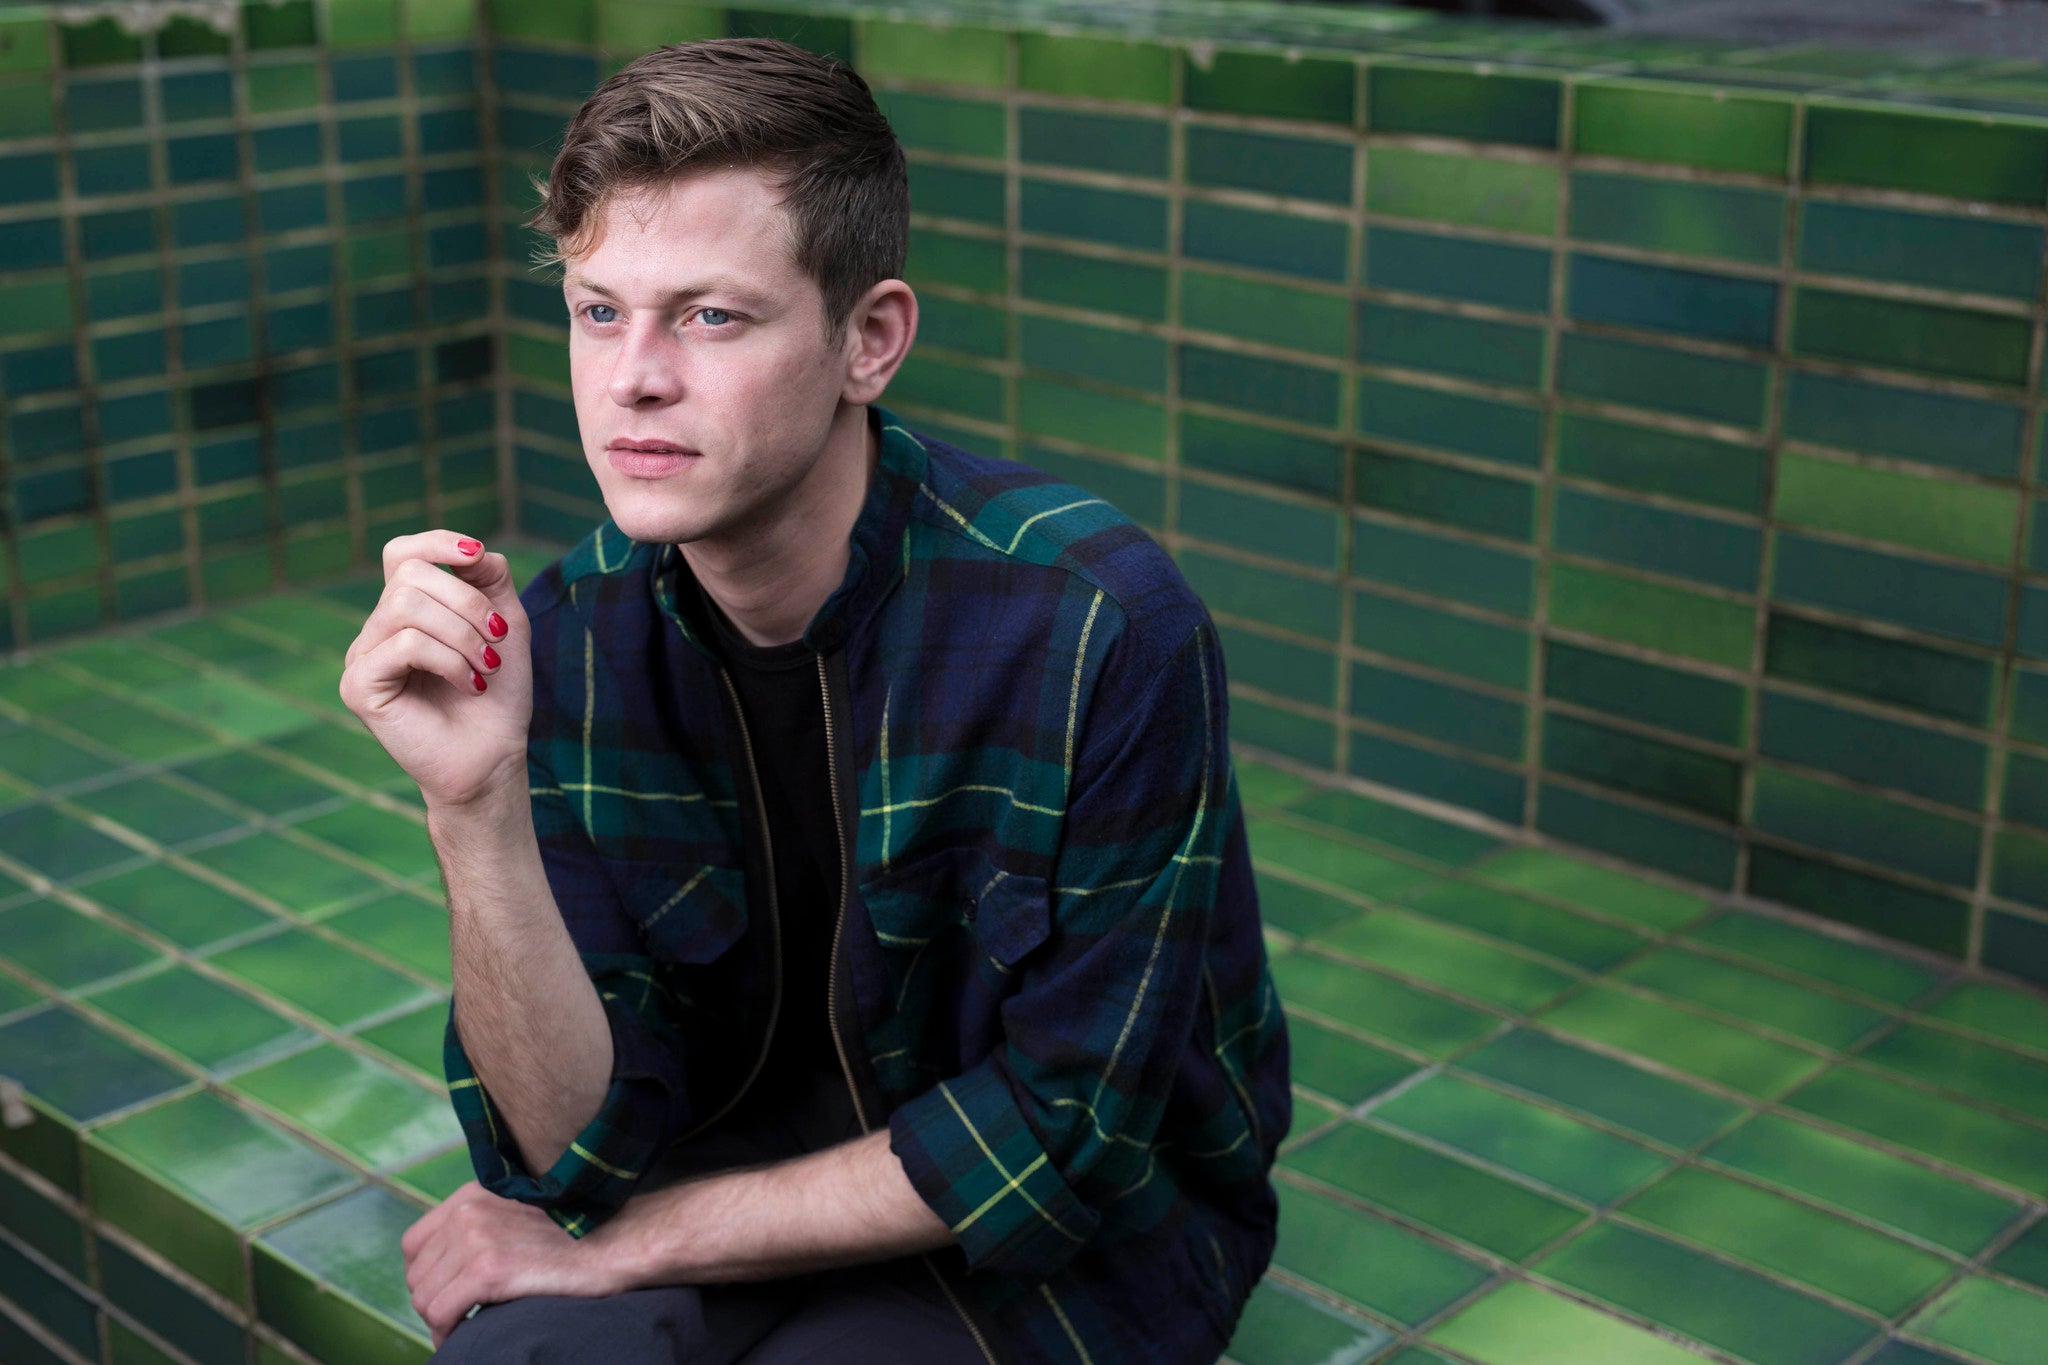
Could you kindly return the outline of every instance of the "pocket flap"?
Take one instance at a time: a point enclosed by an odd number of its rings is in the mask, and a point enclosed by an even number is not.
[[[860,892],[878,938],[886,948],[915,951],[952,926],[965,925],[988,955],[1004,966],[1013,965],[1046,939],[1050,931],[1049,889],[1043,878],[1013,874],[999,869],[980,846],[944,848],[893,867]]]

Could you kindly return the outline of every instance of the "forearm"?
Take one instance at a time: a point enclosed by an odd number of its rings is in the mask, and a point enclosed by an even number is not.
[[[886,1128],[828,1149],[771,1165],[718,1173],[633,1196],[614,1217],[584,1239],[612,1261],[627,1288],[780,1278],[815,1270],[886,1259],[951,1244],[956,1237],[916,1192],[891,1149]]]
[[[480,1082],[507,1123],[530,1175],[548,1171],[602,1105],[612,1068],[611,1036],[601,1003],[555,903],[539,853],[523,767],[515,779],[468,806],[428,808],[427,822],[449,897],[453,995],[457,1033]]]

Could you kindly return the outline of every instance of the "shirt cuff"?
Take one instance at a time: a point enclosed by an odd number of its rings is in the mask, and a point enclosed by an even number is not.
[[[444,1037],[444,1065],[454,1106],[468,1142],[473,1168],[482,1187],[494,1194],[542,1208],[573,1236],[580,1237],[595,1229],[623,1204],[667,1144],[663,1128],[670,1104],[667,1049],[626,1007],[607,999],[603,1005],[613,1047],[613,1071],[602,1106],[544,1175],[532,1175],[502,1114],[471,1067],[457,1030],[452,1002]]]
[[[990,1060],[940,1084],[896,1108],[889,1120],[890,1144],[916,1191],[955,1234],[971,1269],[987,1269],[1029,1283],[1054,1276],[1093,1236],[1101,1217],[1078,1198],[1022,1114],[1009,1083]]]

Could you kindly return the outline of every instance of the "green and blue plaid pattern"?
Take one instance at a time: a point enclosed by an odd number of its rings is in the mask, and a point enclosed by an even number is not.
[[[1291,1120],[1286,1027],[1267,965],[1228,735],[1227,678],[1213,622],[1164,549],[1108,503],[1024,465],[975,455],[911,431],[877,407],[882,449],[841,583],[804,634],[842,682],[827,693],[846,738],[840,762],[851,866],[843,932],[851,1061],[869,1127],[885,1125],[912,1184],[958,1238],[944,1254],[1009,1358],[1024,1361],[1207,1360],[1219,1353],[1273,1248],[1277,1206],[1268,1173]],[[679,607],[677,548],[628,540],[610,520],[527,586],[537,684],[528,758],[537,833],[552,892],[604,1002],[616,1054],[611,1087],[599,1112],[549,1172],[528,1173],[449,1023],[446,1068],[480,1181],[498,1194],[539,1205],[579,1237],[619,1207],[669,1146],[715,1121],[745,1079],[776,986],[764,902],[749,906],[741,767],[714,654]]]

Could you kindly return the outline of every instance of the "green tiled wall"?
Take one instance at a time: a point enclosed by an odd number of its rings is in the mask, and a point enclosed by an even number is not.
[[[56,23],[34,10],[0,10],[0,438],[5,540],[0,566],[0,648],[12,649],[165,611],[226,601],[372,564],[389,536],[452,521],[486,534],[501,523],[491,276],[495,243],[479,120],[476,18],[470,7],[433,0],[317,12],[311,0],[257,1],[221,28],[184,15],[132,33],[111,17]]]
[[[490,8],[505,204],[507,346],[521,527],[568,539],[598,514],[575,438],[557,291],[521,266],[525,171],[543,171],[567,114],[600,77],[654,41],[722,33],[780,35],[852,59],[875,87],[913,161],[911,278],[924,305],[918,346],[884,400],[929,431],[1072,478],[1141,519],[1171,550],[1224,629],[1240,742],[1694,881],[1816,911],[1938,952],[2048,982],[2048,535],[2038,532],[2043,261],[2048,212],[2048,73],[2019,61],[1925,59],[1912,73],[1852,54],[1736,52],[1539,27],[1474,28],[1405,11],[1248,8],[1240,32],[1191,12],[1152,15],[1143,34],[1032,31],[1065,10],[959,12],[948,26],[818,4],[802,12],[497,0]]]

